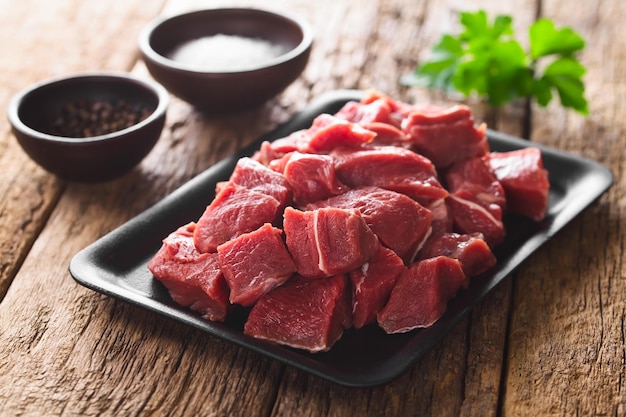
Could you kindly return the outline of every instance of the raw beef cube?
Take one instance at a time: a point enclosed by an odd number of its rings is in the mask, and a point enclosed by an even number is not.
[[[465,280],[465,278],[460,261],[444,256],[419,261],[413,264],[401,274],[390,295],[388,302],[377,315],[378,325],[388,333],[403,333],[418,328],[429,327],[441,317],[447,308],[447,303],[456,293]]]
[[[302,129],[292,133],[285,137],[277,139],[271,142],[265,141],[261,144],[260,149],[251,158],[266,166],[273,160],[278,159],[289,153],[296,151],[306,152],[310,136],[308,129]]]
[[[378,249],[379,244],[376,236],[367,225],[357,209],[322,208],[309,211],[300,211],[287,206],[284,215],[284,229],[287,247],[293,258],[299,274],[311,278],[327,277],[348,272],[359,267],[373,256]]]
[[[380,100],[385,101],[391,110],[390,119],[392,124],[397,127],[401,127],[403,121],[415,108],[414,106],[392,98],[378,91],[371,90],[361,99],[360,104],[366,105]]]
[[[485,158],[493,169],[496,176],[504,188],[508,204],[507,210],[530,218],[536,221],[540,221],[544,218],[547,211],[550,185],[547,170],[544,169],[541,152],[538,148],[527,148],[508,152],[492,152]]]
[[[414,149],[431,160],[437,168],[444,168],[459,160],[483,155],[488,152],[489,147],[485,133],[485,125],[475,126],[473,117],[469,107],[462,105],[458,105],[445,109],[437,109],[433,106],[421,111],[413,110],[403,122],[402,128],[412,140]]]
[[[448,193],[438,181],[434,165],[428,159],[412,151],[392,146],[383,146],[374,148],[355,151],[339,150],[331,155],[335,158],[335,167],[337,175],[340,181],[352,188],[360,186],[375,186],[405,194],[425,206],[435,201],[446,197]]]
[[[453,232],[453,220],[451,211],[446,203],[445,198],[434,202],[426,208],[432,213],[431,233],[430,236],[438,236],[444,233]]]
[[[496,177],[493,171],[483,158],[475,157],[456,162],[444,173],[448,191],[453,194],[463,191],[465,195],[474,195],[473,201],[487,207],[492,204],[496,204],[505,210],[506,206],[506,201],[505,192],[501,184]]]
[[[199,220],[194,235],[194,242],[199,252],[215,252],[219,245],[240,235],[257,229],[265,223],[272,223],[280,214],[281,203],[273,197],[233,184],[229,184],[224,187],[207,208]]]
[[[291,202],[292,194],[290,186],[286,178],[282,175],[270,169],[258,162],[250,158],[246,157],[239,159],[230,177],[229,181],[232,183],[248,189],[272,196],[280,202],[282,209]]]
[[[455,162],[444,174],[450,195],[447,201],[457,230],[465,234],[478,232],[483,234],[486,240],[492,247],[501,243],[504,238],[505,230],[502,221],[502,214],[506,206],[505,191],[488,164],[480,156]]]
[[[230,289],[230,302],[246,306],[252,305],[258,298],[272,289],[286,282],[296,271],[295,265],[282,240],[282,231],[267,223],[255,231],[243,234],[221,245],[217,249],[222,272]]]
[[[372,141],[376,134],[360,125],[328,114],[321,114],[315,118],[309,132],[311,136],[307,146],[306,152],[315,153],[327,153],[338,147],[359,147]]]
[[[337,196],[305,206],[310,210],[322,207],[335,207],[344,209],[355,208],[359,210],[366,223],[378,237],[381,243],[392,250],[408,264],[412,261],[416,253],[430,234],[433,217],[431,212],[412,199],[400,193],[376,187],[359,187]]]
[[[288,346],[313,352],[328,351],[342,335],[345,328],[349,328],[351,321],[349,300],[350,292],[344,275],[340,275],[318,280],[312,280],[296,275],[283,285],[274,289],[261,297],[251,310],[244,327],[244,333],[253,337]]]
[[[336,177],[333,160],[329,155],[304,154],[297,152],[292,152],[284,166],[284,175],[293,191],[294,200],[296,204],[302,205],[324,199],[347,191],[348,187],[341,183]]]
[[[365,128],[376,133],[376,136],[370,144],[381,145],[388,145],[406,147],[410,147],[410,138],[400,128],[401,118],[392,109],[392,102],[387,99],[379,98],[367,103],[360,103],[352,101],[345,104],[336,114],[337,117],[359,124]],[[394,109],[398,106],[393,105]]]
[[[397,119],[392,118],[392,107],[389,101],[381,98],[367,103],[361,103],[353,101],[348,102],[334,115],[337,117],[357,124],[365,125],[374,122],[389,124],[398,127]]]
[[[376,133],[376,136],[370,145],[381,146],[391,146],[402,147],[407,149],[411,147],[410,139],[403,131],[397,128],[392,125],[378,122],[372,122],[364,125],[365,128]]]
[[[502,208],[496,204],[491,204],[487,206],[474,202],[475,197],[472,193],[465,190],[461,190],[452,195],[447,198],[446,202],[451,212],[455,228],[459,232],[463,234],[480,233],[483,235],[485,240],[492,248],[502,243],[505,236],[505,229],[502,220]]]
[[[168,290],[173,300],[180,305],[200,312],[203,318],[213,321],[224,321],[230,308],[229,300],[229,291],[221,271],[217,254],[202,253],[198,252],[193,243],[193,232],[196,227],[196,223],[190,223],[179,228],[164,239],[161,247],[148,264],[148,268],[156,279],[160,281]]]
[[[482,234],[468,234],[446,233],[430,239],[418,254],[418,260],[432,258],[439,256],[445,256],[457,259],[461,262],[463,270],[467,279],[485,272],[496,264],[496,259],[491,250],[483,238]]]
[[[367,262],[357,269],[349,273],[353,291],[352,304],[352,324],[354,328],[360,328],[376,321],[376,314],[387,302],[389,295],[399,276],[405,268],[402,260],[390,249],[380,246],[378,252]]]

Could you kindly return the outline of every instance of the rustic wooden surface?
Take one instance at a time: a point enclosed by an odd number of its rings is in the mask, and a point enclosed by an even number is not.
[[[626,146],[626,40],[622,34],[626,10],[624,1],[572,2],[553,0],[474,1],[471,7],[513,15],[520,35],[537,16],[548,16],[561,25],[571,25],[588,40],[582,59],[588,70],[586,81],[591,113],[587,119],[554,105],[544,109],[516,104],[495,113],[486,113],[478,103],[471,103],[479,119],[487,120],[491,127],[600,161],[611,169],[616,179],[614,186],[522,266],[446,336],[442,342],[394,382],[368,389],[343,388],[156,315],[78,286],[68,274],[68,263],[76,252],[156,202],[190,178],[282,122],[317,95],[338,88],[376,88],[407,101],[452,102],[455,98],[399,85],[398,78],[413,68],[443,32],[455,29],[456,13],[470,6],[461,0],[375,0],[364,2],[345,0],[277,0],[263,2],[263,6],[298,13],[312,22],[316,32],[315,46],[306,73],[282,94],[260,108],[234,116],[215,118],[201,116],[185,103],[174,98],[168,112],[168,121],[159,144],[137,169],[117,180],[91,185],[63,182],[36,166],[19,148],[4,117],[0,124],[0,416],[27,415],[388,416],[617,416],[626,415],[625,358],[626,260],[626,182],[624,178]],[[116,69],[148,76],[137,54],[136,39],[141,27],[159,14],[203,6],[254,5],[251,1],[110,0],[95,2],[70,1],[0,0],[0,37],[4,42],[0,67],[0,110],[5,113],[10,97],[30,83],[53,76],[88,70]]]

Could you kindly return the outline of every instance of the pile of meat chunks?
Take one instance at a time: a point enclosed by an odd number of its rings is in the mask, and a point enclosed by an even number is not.
[[[504,153],[490,152],[483,125],[477,125],[469,108],[460,104],[445,109],[431,105],[413,106],[372,90],[359,102],[351,101],[335,114],[320,114],[309,127],[272,142],[264,142],[254,156],[240,159],[228,181],[217,184],[215,196],[199,219],[172,232],[147,266],[155,278],[165,285],[174,301],[198,312],[209,321],[225,321],[234,304],[250,308],[243,332],[253,337],[312,352],[328,351],[347,329],[378,324],[386,333],[401,333],[432,325],[444,314],[449,299],[497,262],[491,250],[506,238],[502,215],[506,210],[539,221],[546,215],[549,187],[548,174],[543,165],[541,151],[531,147]]]

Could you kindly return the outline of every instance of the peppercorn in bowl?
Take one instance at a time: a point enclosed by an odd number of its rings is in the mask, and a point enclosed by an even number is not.
[[[191,11],[172,16],[159,17],[148,24],[143,30],[139,38],[139,48],[146,66],[153,77],[175,95],[188,102],[201,111],[214,114],[238,112],[259,106],[280,93],[300,76],[308,62],[313,40],[312,29],[306,21],[292,15],[254,8],[217,8]]]
[[[13,97],[8,108],[8,118],[17,141],[28,155],[47,171],[67,180],[85,182],[107,181],[131,170],[150,152],[160,137],[165,121],[167,107],[169,103],[169,94],[161,85],[153,81],[141,79],[125,73],[99,72],[61,77],[41,82],[24,89]]]

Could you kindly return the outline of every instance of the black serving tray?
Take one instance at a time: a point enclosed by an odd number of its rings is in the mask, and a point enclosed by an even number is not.
[[[539,223],[518,217],[506,217],[507,239],[495,252],[498,261],[495,267],[481,276],[473,279],[468,289],[460,291],[450,303],[444,316],[429,328],[416,330],[404,334],[388,335],[374,325],[359,330],[349,329],[329,352],[312,354],[254,339],[242,334],[247,312],[244,308],[235,311],[224,324],[204,321],[198,314],[174,303],[163,286],[153,278],[146,264],[160,247],[162,239],[179,226],[198,219],[213,197],[216,183],[228,179],[238,159],[252,154],[264,140],[272,140],[283,137],[296,130],[309,127],[316,116],[322,113],[336,113],[348,100],[358,100],[363,93],[353,90],[341,90],[323,94],[289,121],[239,153],[218,163],[185,184],[157,204],[82,250],[73,257],[68,270],[78,283],[96,291],[129,302],[287,364],[342,385],[366,387],[385,383],[399,376],[438,342],[499,283],[532,254],[608,189],[614,180],[611,171],[596,162],[493,131],[487,131],[492,151],[505,151],[534,146],[542,149],[545,168],[549,171],[551,187],[547,217]]]

